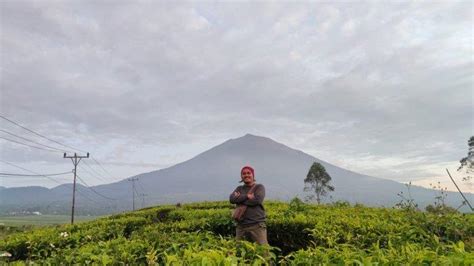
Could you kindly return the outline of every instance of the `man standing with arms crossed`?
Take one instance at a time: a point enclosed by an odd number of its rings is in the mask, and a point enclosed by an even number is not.
[[[230,202],[238,206],[246,208],[241,218],[237,220],[236,235],[236,240],[250,240],[260,244],[268,244],[267,237],[267,232],[265,223],[266,219],[265,211],[263,206],[263,202],[265,195],[265,189],[263,185],[255,183],[254,170],[251,166],[244,166],[241,170],[241,182],[245,185],[238,186],[231,194],[229,198]]]

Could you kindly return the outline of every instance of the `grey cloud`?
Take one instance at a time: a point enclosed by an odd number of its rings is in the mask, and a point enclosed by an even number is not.
[[[471,2],[410,3],[300,3],[292,5],[281,3],[259,3],[123,2],[119,4],[105,1],[57,2],[1,2],[1,112],[60,140],[105,154],[109,151],[118,152],[117,145],[137,146],[151,152],[145,145],[171,152],[169,158],[186,158],[198,152],[197,142],[210,144],[250,132],[275,138],[289,145],[335,158],[342,152],[354,157],[370,153],[381,158],[394,155],[404,155],[416,151],[429,163],[456,158],[463,155],[464,141],[472,132],[472,36],[468,39],[473,19]],[[436,148],[426,148],[432,143],[448,143],[457,142],[442,153],[436,153]],[[121,153],[140,149],[126,147]],[[171,153],[173,144],[182,148]],[[137,161],[150,162],[137,155]],[[112,162],[119,155],[107,157]]]

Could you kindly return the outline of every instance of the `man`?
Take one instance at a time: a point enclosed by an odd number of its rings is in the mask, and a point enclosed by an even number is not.
[[[265,189],[263,185],[255,183],[254,170],[251,166],[244,166],[241,170],[241,182],[245,184],[237,187],[231,194],[229,198],[231,203],[239,205],[245,205],[246,209],[241,220],[237,221],[236,234],[236,240],[250,240],[260,244],[268,244],[267,239],[267,233],[265,221],[266,219],[265,211],[263,206],[263,202],[265,195]]]

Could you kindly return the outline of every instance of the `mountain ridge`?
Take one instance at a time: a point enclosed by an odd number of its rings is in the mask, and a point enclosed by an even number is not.
[[[187,160],[166,168],[139,174],[131,177],[139,177],[140,192],[147,195],[147,205],[167,203],[218,200],[225,200],[230,192],[240,183],[240,168],[244,165],[250,165],[254,168],[257,182],[265,184],[268,199],[289,200],[295,196],[304,197],[304,179],[312,163],[317,162],[321,163],[332,177],[332,183],[336,189],[326,201],[344,200],[354,203],[361,203],[372,206],[393,206],[401,199],[396,196],[401,191],[406,191],[406,185],[392,180],[374,177],[357,173],[337,166],[285,145],[270,138],[248,134],[241,137],[228,140],[205,151]],[[124,179],[113,183],[94,186],[94,190],[108,197],[116,199],[115,201],[105,201],[93,193],[88,193],[87,199],[103,202],[104,206],[114,206],[114,210],[130,209],[132,199],[131,182]],[[417,186],[411,186],[411,192],[416,201],[423,207],[433,202],[435,191]],[[62,185],[52,189],[58,197],[67,201],[72,189],[69,185]],[[448,203],[452,205],[459,205],[461,201],[452,199],[458,197],[457,193],[448,192]],[[80,198],[86,202],[85,195],[76,195]],[[97,207],[92,202],[86,206]]]

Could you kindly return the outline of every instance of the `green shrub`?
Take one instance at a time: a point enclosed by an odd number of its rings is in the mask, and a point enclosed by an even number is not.
[[[11,234],[0,241],[0,251],[8,251],[12,256],[2,260],[14,263],[63,264],[142,265],[146,264],[173,265],[257,265],[275,263],[286,265],[338,264],[343,265],[366,264],[406,264],[473,265],[473,255],[474,215],[455,213],[428,213],[379,208],[371,208],[360,205],[351,206],[343,202],[317,206],[304,203],[295,197],[290,203],[266,202],[268,239],[271,246],[262,246],[247,242],[234,241],[235,226],[230,216],[232,206],[226,202],[215,202],[154,207],[107,217],[84,223],[43,228],[27,232]]]

